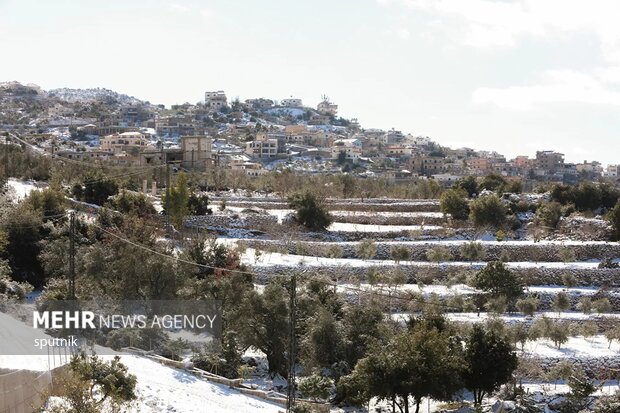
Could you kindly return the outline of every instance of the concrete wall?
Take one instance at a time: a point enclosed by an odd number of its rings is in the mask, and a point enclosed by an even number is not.
[[[0,413],[31,413],[40,411],[45,402],[44,395],[50,390],[52,381],[52,376],[51,372],[36,372],[24,370],[14,371],[4,370],[0,369]]]

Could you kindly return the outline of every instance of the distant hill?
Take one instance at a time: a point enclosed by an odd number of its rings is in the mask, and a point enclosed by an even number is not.
[[[50,97],[54,97],[69,102],[73,102],[88,103],[97,101],[101,101],[106,103],[133,104],[139,104],[144,102],[134,97],[123,94],[104,88],[72,89],[74,88],[59,88],[47,91]]]

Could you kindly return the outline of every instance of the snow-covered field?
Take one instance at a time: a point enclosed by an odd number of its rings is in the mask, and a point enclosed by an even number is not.
[[[567,342],[558,349],[550,340],[542,339],[527,342],[524,349],[526,354],[546,358],[579,358],[583,359],[587,358],[610,357],[620,356],[620,344],[614,341],[609,347],[609,343],[603,335],[599,335],[591,337],[585,338],[581,336],[569,337]]]
[[[469,295],[479,292],[474,288],[464,284],[458,284],[450,286],[432,284],[421,287],[416,284],[404,284],[396,286],[390,286],[386,284],[379,284],[373,285],[365,283],[360,284],[342,284],[337,288],[342,292],[346,292],[351,287],[369,291],[373,290],[376,291],[397,290],[401,292],[407,292],[420,293],[426,295],[434,294],[441,297],[448,297],[454,295]],[[594,295],[600,289],[593,287],[583,287],[567,288],[560,286],[530,286],[525,289],[526,293],[543,293],[552,295],[561,292],[565,292],[571,295]]]
[[[268,402],[261,399],[245,395],[227,386],[213,383],[198,378],[187,372],[165,366],[151,359],[132,355],[121,355],[121,362],[128,367],[128,372],[137,377],[137,386],[136,391],[138,398],[124,413],[160,413],[167,412],[190,413],[227,413],[231,412],[242,413],[275,413],[282,412],[283,408],[273,403]],[[55,397],[50,400],[50,406],[63,406],[62,401]],[[111,359],[111,356],[101,356],[105,359]]]
[[[139,406],[135,409],[128,412],[151,413],[168,412],[191,413],[227,413],[231,412],[242,413],[277,413],[285,409],[277,405],[257,398],[244,395],[224,385],[216,384],[200,379],[184,371],[168,367],[146,358],[124,354],[121,359],[124,364],[128,366],[129,373],[137,375],[138,381],[137,388],[140,401]]]
[[[484,312],[479,314],[475,313],[461,312],[463,313],[445,313],[447,319],[456,322],[462,322],[471,323],[484,322],[493,317],[498,317],[508,324],[518,322],[524,322],[528,321],[532,322],[539,318],[546,317],[553,320],[560,319],[564,321],[573,321],[594,320],[598,317],[603,318],[620,318],[620,313],[585,314],[580,312],[543,312],[537,313],[532,317],[527,316],[520,314],[505,314],[498,316],[494,314]],[[411,315],[407,313],[393,313],[389,316],[396,321],[407,321]]]
[[[431,265],[438,265],[425,261],[402,261],[398,263],[392,260],[365,260],[354,258],[334,258],[310,256],[261,251],[257,257],[256,250],[252,248],[247,248],[241,258],[242,263],[247,265],[259,267],[278,266],[340,266],[361,267],[384,266],[412,266],[425,267]],[[505,264],[510,268],[538,268],[542,267],[546,268],[573,269],[593,269],[598,267],[599,262],[589,262],[572,262],[568,263],[558,262],[510,262]],[[442,266],[470,266],[473,268],[480,268],[486,265],[486,262],[481,262],[447,261],[440,264]]]
[[[36,190],[40,190],[40,188],[35,181],[26,181],[18,180],[13,178],[9,178],[7,184],[9,188],[9,194],[13,201],[17,203],[19,201],[27,197],[32,191]]]
[[[379,212],[355,211],[337,210],[329,212],[336,218],[351,216],[376,216],[376,215],[388,217],[424,217],[433,218],[442,217],[443,213],[433,212]],[[418,226],[396,225],[374,225],[356,224],[362,229],[334,229],[340,226],[347,226],[355,224],[338,223],[337,222],[328,229],[331,231],[348,231],[371,232],[393,232],[405,230],[421,229],[413,227],[420,227]],[[278,218],[278,223],[282,223],[287,216],[295,212],[291,209],[268,209],[263,211]],[[248,208],[244,207],[227,206],[226,210],[237,213],[241,213]],[[380,227],[383,229],[373,230],[364,230],[365,226],[372,227]],[[436,229],[440,227],[425,226],[424,229]]]
[[[335,216],[372,216],[395,217],[421,217],[436,218],[440,218],[444,216],[444,214],[440,212],[405,212],[383,211],[372,212],[364,211],[354,211],[338,210],[334,210],[329,213]]]
[[[276,413],[284,409],[277,405],[260,399],[244,395],[239,392],[224,385],[215,384],[198,378],[184,371],[168,367],[150,359],[133,355],[121,354],[121,360],[128,368],[129,372],[137,376],[137,392],[140,398],[133,409],[126,412],[153,413],[165,412],[196,413],[208,412],[219,413],[231,412],[244,413],[262,412],[267,413]],[[0,363],[0,368],[15,370],[47,371],[69,362],[69,355],[59,356],[6,355],[15,353],[32,354],[31,347],[35,338],[43,339],[51,338],[41,330],[34,329],[10,316],[0,313]],[[113,355],[100,356],[109,360]],[[107,354],[115,354],[110,349],[106,349]]]
[[[434,230],[441,229],[441,226],[421,225],[381,225],[359,224],[335,222],[328,227],[328,231],[341,232],[354,232],[367,233],[390,232],[410,231],[429,230]]]
[[[560,247],[565,246],[592,245],[619,245],[615,242],[605,241],[590,241],[568,240],[559,241],[555,240],[543,240],[536,242],[532,240],[512,240],[500,241],[485,239],[473,240],[485,246],[514,246],[535,245],[556,246]],[[419,245],[431,247],[444,245],[449,245],[460,246],[464,244],[472,242],[472,240],[458,239],[447,239],[445,240],[424,240],[402,241],[381,241],[376,243],[379,245],[400,245],[405,246],[409,245],[414,246]],[[229,238],[220,238],[219,241],[225,243],[234,243],[241,239]],[[338,243],[342,245],[349,245],[354,246],[359,244],[359,241],[344,241]],[[281,241],[275,240],[273,242],[275,245]]]

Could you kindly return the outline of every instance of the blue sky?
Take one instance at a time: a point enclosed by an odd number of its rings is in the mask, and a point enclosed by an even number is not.
[[[308,105],[316,105],[323,93],[329,95],[345,117],[357,117],[364,127],[395,128],[418,135],[427,135],[446,145],[498,150],[510,157],[520,154],[533,155],[538,148],[563,151],[569,161],[598,160],[604,163],[620,163],[620,26],[616,21],[620,11],[620,2],[613,0],[294,0],[0,0],[0,80],[16,80],[46,87],[105,87],[158,103],[198,102],[206,90],[225,90],[230,98],[268,97],[274,99],[299,96]]]

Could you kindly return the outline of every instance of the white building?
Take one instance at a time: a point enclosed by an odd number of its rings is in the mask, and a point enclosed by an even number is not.
[[[144,134],[137,132],[126,132],[118,134],[114,134],[103,137],[100,142],[100,150],[117,154],[123,152],[129,152],[133,150],[139,152],[149,147],[149,141]]]
[[[339,139],[334,141],[331,150],[332,158],[337,159],[341,153],[345,153],[347,159],[351,160],[355,160],[359,159],[362,155],[362,143],[360,139]]]
[[[258,136],[254,141],[246,142],[246,146],[245,153],[250,156],[254,158],[273,158],[277,156],[278,152],[278,138],[270,138],[263,134]]]
[[[595,161],[589,162],[585,159],[584,162],[576,165],[577,172],[584,173],[588,173],[597,175],[601,175],[603,172],[603,168],[600,162]]]
[[[620,165],[608,165],[606,169],[603,173],[604,178],[605,177],[616,178],[620,175],[619,174]]]
[[[433,179],[434,179],[439,183],[446,186],[450,186],[452,185],[462,177],[458,175],[454,175],[445,173],[446,174],[436,174],[432,175]]]
[[[318,104],[317,107],[317,111],[322,114],[327,114],[336,115],[338,110],[338,105],[332,103],[327,100],[324,100]]]

